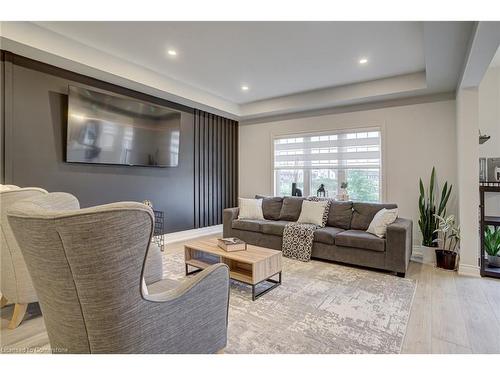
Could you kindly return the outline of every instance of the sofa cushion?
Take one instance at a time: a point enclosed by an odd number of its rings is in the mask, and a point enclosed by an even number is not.
[[[340,233],[344,231],[344,230],[340,228],[330,227],[323,227],[325,228],[320,228],[314,231],[314,241],[326,244],[333,245],[334,243],[335,237]]]
[[[232,228],[235,229],[250,231],[257,232],[261,232],[261,224],[266,222],[264,220],[260,220],[240,219],[236,219],[238,220],[233,220],[232,224]]]
[[[163,279],[159,281],[148,285],[147,286],[147,290],[149,295],[160,293],[174,289],[180,286],[181,282],[176,280],[168,279]]]
[[[353,211],[352,212],[353,202],[349,201],[345,202],[337,201],[332,200],[330,206],[327,224],[328,226],[340,228],[345,229],[350,229],[351,225],[351,222]]]
[[[290,222],[288,221],[268,221],[261,224],[261,229],[262,233],[266,234],[270,234],[280,236],[282,237],[285,226]]]
[[[353,211],[351,223],[351,229],[361,230],[366,231],[368,228],[376,213],[383,208],[390,209],[398,208],[396,204],[369,203],[360,202],[353,202]]]
[[[306,198],[302,197],[283,197],[283,203],[280,214],[280,220],[283,220],[296,222],[300,215],[301,211],[302,203]]]
[[[279,220],[282,206],[283,202],[283,197],[268,197],[257,195],[254,197],[257,199],[263,199],[262,205],[263,215],[266,220]]]
[[[385,239],[380,238],[374,235],[361,230],[347,230],[337,234],[335,237],[335,245],[349,247],[358,248],[383,252],[385,251]]]

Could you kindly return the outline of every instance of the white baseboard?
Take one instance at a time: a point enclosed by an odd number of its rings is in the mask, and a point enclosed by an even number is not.
[[[479,266],[463,264],[459,264],[458,274],[460,275],[467,276],[480,277],[480,270]]]
[[[203,236],[214,235],[221,234],[223,229],[222,223],[221,225],[217,225],[201,228],[183,231],[170,233],[164,235],[165,244],[169,244],[177,242],[186,241],[195,238]]]
[[[419,245],[414,245],[411,260],[415,262],[432,265],[436,266],[435,265],[435,248],[427,247]],[[463,264],[459,264],[458,274],[466,276],[480,277],[480,270],[478,266],[472,265]]]

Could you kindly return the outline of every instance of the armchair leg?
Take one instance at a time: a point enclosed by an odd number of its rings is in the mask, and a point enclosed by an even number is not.
[[[222,349],[218,351],[217,350],[216,354],[224,354],[224,349]]]
[[[9,329],[13,329],[17,328],[22,321],[24,317],[27,310],[28,304],[26,303],[20,304],[16,303],[14,307],[14,311],[10,322],[9,323],[8,327]]]
[[[397,272],[396,274],[398,277],[405,278],[405,272]]]
[[[8,302],[7,298],[6,298],[2,295],[0,302],[0,308],[2,308],[8,304]]]

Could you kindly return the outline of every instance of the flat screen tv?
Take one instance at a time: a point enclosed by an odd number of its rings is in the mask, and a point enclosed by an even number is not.
[[[74,163],[86,163],[109,164],[133,166],[174,167],[178,166],[179,152],[181,112],[161,106],[105,92],[91,90],[81,87],[69,86],[68,119],[66,161]]]

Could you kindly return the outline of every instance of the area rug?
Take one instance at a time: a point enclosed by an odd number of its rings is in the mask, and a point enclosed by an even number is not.
[[[231,280],[228,334],[228,344],[224,353],[248,354],[253,353],[271,354],[276,353],[400,353],[404,339],[416,285],[415,281],[379,272],[313,260],[306,263],[291,259],[283,258],[283,272],[282,285],[264,295],[255,301],[251,300],[251,287]],[[164,259],[165,277],[180,280],[184,278],[183,252],[181,247],[166,248]]]

